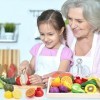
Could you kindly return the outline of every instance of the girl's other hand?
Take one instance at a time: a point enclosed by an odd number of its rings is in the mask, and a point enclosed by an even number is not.
[[[30,83],[35,84],[43,84],[42,77],[36,74],[29,76],[29,79]]]
[[[29,66],[29,62],[25,60],[25,61],[22,62],[19,66],[18,71],[18,75],[22,74],[24,70],[25,71],[27,72]]]
[[[51,73],[43,75],[42,77],[43,81],[43,83],[47,84],[49,77],[50,77],[56,72],[51,72]]]

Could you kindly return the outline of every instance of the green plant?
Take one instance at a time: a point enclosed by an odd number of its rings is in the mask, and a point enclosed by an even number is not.
[[[67,25],[69,23],[67,19],[65,21],[65,25]]]
[[[15,32],[16,27],[14,23],[5,23],[4,28],[6,33],[7,32],[13,32],[11,33]]]

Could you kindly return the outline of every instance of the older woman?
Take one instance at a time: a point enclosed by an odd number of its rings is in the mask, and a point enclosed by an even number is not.
[[[74,58],[74,63],[70,70],[70,72],[71,72],[75,75],[87,76],[92,75],[100,76],[100,0],[67,0],[63,5],[61,11],[64,16],[68,19],[69,23],[68,29],[71,28],[72,32],[69,29],[68,34],[68,44],[72,50],[74,54],[73,60]]]

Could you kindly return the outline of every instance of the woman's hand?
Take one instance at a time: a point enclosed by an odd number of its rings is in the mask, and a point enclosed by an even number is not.
[[[23,73],[24,70],[26,73],[29,67],[29,62],[25,60],[26,61],[24,61],[19,65],[18,72],[19,75]]]
[[[35,84],[42,84],[42,82],[43,84],[42,77],[36,74],[32,75],[30,75],[29,78],[30,83]]]

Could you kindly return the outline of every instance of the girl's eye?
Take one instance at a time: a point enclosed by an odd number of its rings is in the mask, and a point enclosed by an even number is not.
[[[51,36],[54,34],[49,34]]]
[[[42,36],[45,34],[40,34]]]

